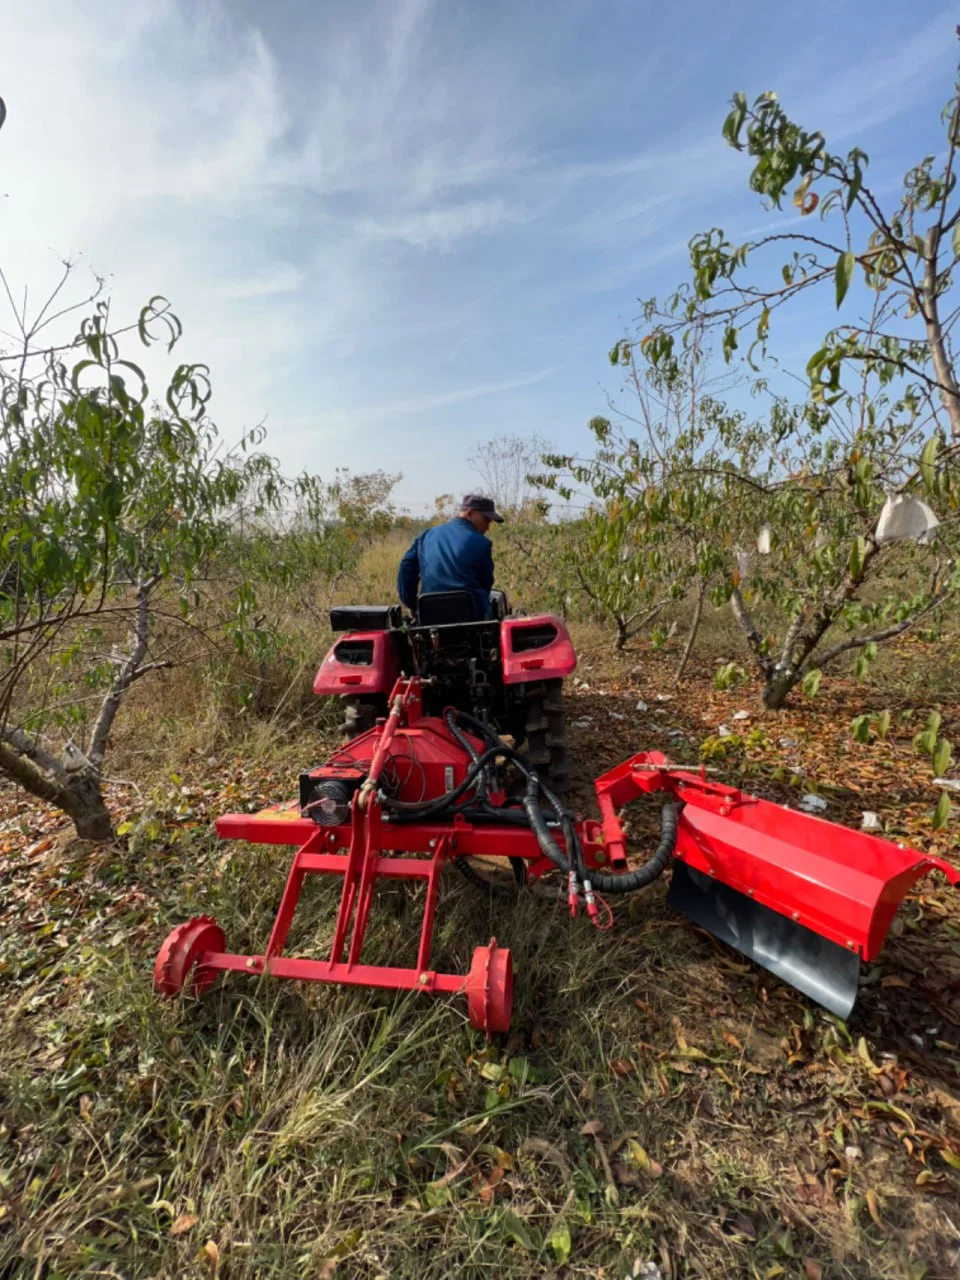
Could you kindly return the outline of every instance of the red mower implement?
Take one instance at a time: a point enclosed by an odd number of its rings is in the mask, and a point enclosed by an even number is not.
[[[431,947],[441,874],[448,862],[493,891],[469,860],[479,856],[509,858],[518,885],[552,872],[563,876],[571,915],[582,909],[599,925],[611,920],[606,896],[637,891],[670,870],[669,901],[678,910],[844,1019],[856,1000],[861,961],[876,958],[898,906],[915,880],[936,869],[957,886],[960,872],[945,861],[744,794],[677,767],[658,752],[639,753],[595,782],[601,822],[574,815],[530,759],[500,737],[488,718],[437,701],[443,685],[437,676],[398,677],[388,701],[388,714],[300,778],[299,802],[248,814],[225,814],[216,824],[220,837],[297,847],[266,950],[251,955],[227,952],[222,931],[209,917],[195,919],[171,932],[156,959],[155,988],[165,996],[204,990],[221,970],[368,987],[466,995],[471,1025],[491,1035],[510,1026],[513,986],[511,952],[492,941],[475,949],[468,973],[441,973],[431,967]],[[413,968],[364,963],[363,946],[377,884],[382,880],[423,881],[425,892],[417,959]],[[284,949],[305,877],[311,874],[341,876],[342,893],[329,953],[323,958],[289,958]],[[629,857],[619,814],[624,805],[647,794],[662,797],[660,843],[650,859],[637,866]]]

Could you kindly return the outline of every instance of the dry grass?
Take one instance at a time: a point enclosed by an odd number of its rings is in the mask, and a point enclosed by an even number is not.
[[[463,1004],[229,977],[200,1000],[164,1005],[151,994],[149,973],[157,945],[173,922],[206,909],[220,920],[232,948],[262,946],[288,869],[288,851],[216,844],[207,834],[213,815],[288,795],[298,770],[330,746],[329,722],[309,720],[311,670],[278,674],[262,720],[238,715],[228,668],[216,684],[182,671],[139,691],[118,728],[112,771],[140,785],[110,789],[118,817],[142,816],[127,846],[85,846],[60,833],[56,818],[8,793],[0,831],[0,1002],[0,1275],[7,1277],[305,1277],[346,1278],[631,1277],[638,1261],[656,1266],[665,1280],[700,1277],[947,1280],[960,1262],[960,925],[955,905],[939,891],[910,903],[904,929],[869,973],[858,1010],[846,1027],[667,911],[662,884],[619,907],[615,931],[601,935],[542,896],[489,904],[453,875],[442,886],[435,963],[465,969],[473,947],[494,933],[514,951],[518,986],[513,1031],[491,1047],[467,1027]],[[580,799],[589,804],[588,778],[636,749],[653,746],[693,752],[721,715],[755,704],[751,687],[716,695],[709,680],[715,661],[736,656],[727,633],[709,627],[692,684],[657,717],[633,709],[669,687],[677,653],[640,649],[612,659],[597,632],[577,631],[583,664],[570,706]],[[769,742],[726,764],[755,789],[789,800],[792,777],[829,795],[835,817],[855,823],[860,807],[876,808],[891,828],[921,839],[930,802],[909,752],[909,736],[853,752],[845,728],[861,694],[843,687],[782,717],[755,715]],[[924,712],[934,686],[948,724],[959,715],[944,650],[918,646],[872,674],[867,697]],[[371,934],[371,959],[407,951],[421,904],[415,892],[382,890]],[[311,955],[328,942],[338,898],[334,884],[309,884],[290,946]],[[392,596],[392,556],[370,556],[347,594],[367,600]],[[291,603],[288,621],[305,653],[328,638]],[[651,815],[638,815],[637,838],[646,837]],[[799,744],[781,751],[779,733]]]

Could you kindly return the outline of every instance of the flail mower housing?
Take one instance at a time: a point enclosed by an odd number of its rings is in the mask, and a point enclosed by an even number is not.
[[[297,847],[266,949],[253,955],[228,952],[222,930],[207,916],[194,919],[171,932],[155,960],[154,987],[165,996],[204,991],[221,971],[429,993],[465,994],[471,1024],[489,1035],[506,1030],[511,1020],[513,973],[510,952],[493,940],[475,950],[468,973],[437,972],[431,965],[431,947],[441,872],[449,862],[477,880],[469,860],[481,855],[508,858],[520,884],[554,872],[563,878],[571,916],[582,910],[597,923],[609,912],[605,897],[638,890],[669,870],[669,902],[700,925],[843,1018],[849,1015],[856,998],[860,966],[878,955],[896,910],[914,881],[936,868],[957,886],[960,873],[946,861],[761,800],[707,779],[704,771],[679,770],[659,752],[639,753],[595,781],[600,822],[576,816],[532,762],[477,713],[439,701],[444,687],[437,674],[397,677],[385,715],[320,765],[303,771],[297,802],[249,814],[225,814],[216,824],[220,837]],[[364,963],[363,946],[375,890],[382,879],[424,882],[424,909],[416,962],[411,968]],[[339,875],[343,886],[329,954],[323,958],[287,957],[285,946],[306,875]],[[629,857],[619,810],[647,793],[662,799],[660,847],[640,866]]]

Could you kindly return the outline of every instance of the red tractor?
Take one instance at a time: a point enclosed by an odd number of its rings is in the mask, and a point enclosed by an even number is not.
[[[525,755],[557,794],[566,794],[570,783],[567,753],[562,682],[576,668],[576,655],[567,627],[553,615],[509,616],[505,594],[492,592],[493,618],[478,619],[475,596],[468,590],[420,595],[416,616],[405,618],[399,606],[347,606],[331,610],[332,630],[346,633],[329,649],[312,686],[316,695],[341,697],[345,710],[342,731],[350,738],[367,731],[387,716],[388,698],[400,674],[419,676],[423,687],[424,715],[440,717],[449,706],[468,713],[511,740],[514,747],[525,745]]]
[[[274,924],[263,952],[230,953],[222,929],[208,916],[195,917],[171,931],[155,959],[154,988],[167,997],[201,992],[223,972],[466,997],[471,1025],[492,1035],[510,1026],[513,988],[512,955],[494,939],[475,949],[467,972],[438,971],[430,961],[441,874],[450,863],[493,895],[494,885],[477,871],[476,858],[508,858],[519,886],[545,875],[559,876],[572,917],[581,911],[598,926],[613,923],[609,899],[639,891],[661,876],[669,875],[669,905],[844,1019],[856,1001],[861,964],[878,956],[896,910],[913,883],[934,870],[960,888],[960,871],[947,861],[765,801],[676,766],[658,752],[640,752],[594,781],[599,821],[571,811],[562,795],[568,780],[561,683],[576,661],[569,635],[560,620],[547,616],[510,618],[501,598],[492,621],[478,619],[465,592],[421,597],[417,618],[405,622],[398,607],[335,609],[333,627],[344,632],[323,662],[313,688],[345,699],[350,740],[323,763],[301,772],[298,797],[256,813],[226,814],[215,824],[221,837],[296,848]],[[423,886],[423,913],[415,964],[394,965],[364,961],[364,943],[378,884],[386,880]],[[342,879],[340,905],[327,956],[287,956],[286,945],[305,878],[319,874]],[[619,812],[632,800],[661,796],[660,841],[647,858],[628,845]]]

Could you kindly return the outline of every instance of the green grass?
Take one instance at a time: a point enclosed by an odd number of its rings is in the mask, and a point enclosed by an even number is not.
[[[122,787],[110,793],[120,815],[149,815],[128,845],[93,847],[49,834],[51,823],[31,806],[0,820],[0,1277],[312,1278],[373,1280],[558,1276],[626,1280],[637,1262],[655,1264],[665,1280],[745,1276],[752,1280],[940,1280],[957,1268],[960,1137],[960,927],[949,895],[929,893],[908,907],[904,932],[871,970],[848,1028],[670,913],[661,883],[617,908],[616,929],[603,935],[543,894],[489,904],[452,872],[443,881],[433,964],[464,973],[474,948],[495,933],[515,956],[516,996],[512,1032],[489,1045],[467,1025],[465,1002],[229,976],[200,999],[163,1003],[150,990],[153,955],[170,926],[195,913],[212,912],[235,950],[263,948],[289,865],[289,850],[215,843],[207,834],[213,814],[284,797],[301,765],[326,754],[325,720],[268,715],[246,726],[183,674],[134,702],[118,739],[114,770],[139,779],[140,799]],[[638,648],[612,659],[601,631],[577,631],[589,690],[575,693],[569,719],[592,721],[572,736],[579,782],[680,726],[695,747],[710,728],[700,715],[715,696],[726,709],[756,705],[752,688],[716,695],[710,682],[715,661],[739,656],[727,631],[708,626],[692,682],[661,718],[631,712],[669,686],[677,654]],[[885,821],[902,822],[905,803],[895,790],[911,756],[885,742],[849,753],[847,693],[828,695],[814,708],[824,745],[814,765],[842,759],[851,779],[862,766]],[[951,690],[944,649],[873,669],[864,696],[925,705]],[[423,895],[394,884],[379,892],[365,959],[410,962]],[[339,887],[310,881],[289,944],[299,954],[321,954],[330,938]],[[800,739],[801,706],[789,721],[763,716],[772,770],[781,731]],[[373,564],[358,599],[386,589],[382,563]],[[27,853],[42,836],[55,842],[41,853]]]
[[[492,1047],[466,1025],[463,1002],[229,977],[200,1000],[163,1004],[149,990],[151,948],[178,911],[213,910],[234,947],[262,942],[283,881],[285,858],[277,851],[242,847],[217,879],[212,848],[185,895],[159,861],[141,876],[158,905],[156,927],[82,957],[64,952],[68,968],[26,985],[7,1014],[0,1058],[4,1206],[0,1242],[3,1275],[148,1277],[210,1274],[203,1247],[213,1241],[223,1276],[459,1277],[628,1274],[635,1259],[656,1260],[666,1275],[801,1275],[802,1258],[819,1259],[829,1277],[920,1275],[903,1232],[932,1219],[929,1205],[883,1199],[884,1236],[870,1217],[861,1170],[852,1167],[830,1191],[832,1211],[809,1216],[807,1177],[823,1199],[822,1163],[834,1168],[845,1146],[865,1142],[871,1124],[848,1119],[839,1139],[835,1119],[872,1095],[871,1073],[833,1022],[781,987],[767,997],[754,971],[667,915],[659,887],[635,903],[623,927],[609,937],[563,918],[563,907],[530,897],[492,907],[451,876],[443,891],[435,963],[464,969],[474,945],[495,929],[513,947],[518,981],[513,1033]],[[410,936],[417,905],[408,894],[386,891],[378,902],[370,956],[385,959]],[[313,954],[328,940],[338,895],[326,883],[306,896],[295,942],[300,953]],[[785,1069],[781,1039],[806,1049],[804,1064]],[[804,1081],[809,1061],[822,1063],[823,1077],[811,1095]],[[42,1001],[66,980],[70,999]]]

